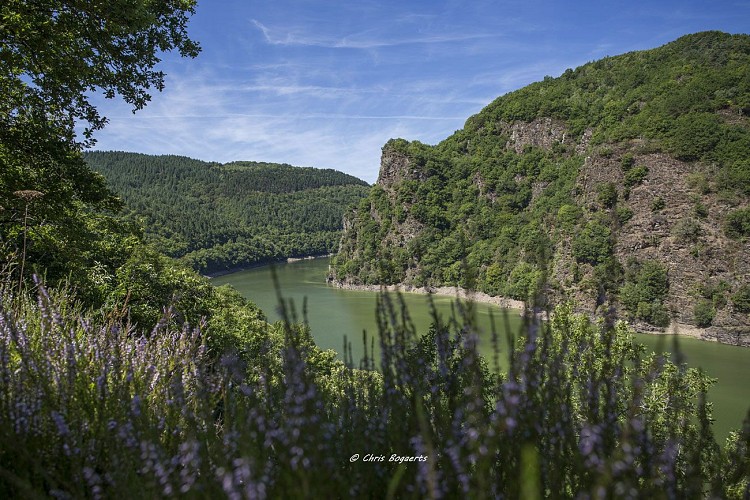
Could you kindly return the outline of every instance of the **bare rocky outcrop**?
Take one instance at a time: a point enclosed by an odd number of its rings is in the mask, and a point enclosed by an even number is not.
[[[574,194],[577,202],[587,212],[624,210],[631,212],[631,217],[615,229],[615,257],[623,266],[631,259],[656,261],[667,267],[670,286],[667,307],[673,318],[672,325],[666,330],[635,323],[637,329],[654,333],[680,333],[699,338],[737,345],[750,346],[750,317],[733,309],[730,296],[742,283],[750,283],[750,243],[729,240],[722,229],[727,213],[737,208],[714,193],[697,190],[690,182],[691,176],[704,175],[708,166],[683,162],[653,148],[641,139],[624,143],[590,146],[591,130],[573,138],[563,122],[550,118],[539,118],[529,122],[497,123],[495,133],[507,139],[505,148],[520,154],[529,146],[550,150],[561,144],[564,151],[584,157]],[[426,175],[404,150],[387,144],[383,151],[377,185],[386,192],[392,205],[401,202],[404,216],[383,222],[375,207],[371,207],[370,216],[380,224],[387,222],[391,227],[382,241],[382,247],[406,247],[425,227],[410,214],[410,203],[397,200],[398,187],[406,180],[425,181]],[[553,300],[574,300],[584,312],[594,313],[603,308],[614,308],[622,318],[625,314],[616,304],[603,303],[597,291],[586,284],[586,278],[591,276],[592,268],[587,265],[576,265],[571,249],[572,234],[557,234],[551,273]],[[719,306],[711,327],[697,329],[693,312],[702,285],[721,283],[727,287],[725,304]],[[622,160],[625,155],[633,156],[635,166],[645,166],[648,172],[641,182],[626,188]],[[618,193],[616,206],[606,209],[598,201],[600,185],[612,182]],[[477,170],[470,178],[481,196],[494,203],[496,196]],[[419,262],[415,258],[406,272],[402,289],[409,288],[410,279],[418,272]],[[532,203],[548,186],[544,181],[531,184]],[[338,277],[340,285],[357,287],[357,282],[346,277]],[[345,234],[355,231],[350,222],[345,220]],[[702,207],[700,215],[696,211],[697,205]],[[729,115],[727,119],[742,120]]]
[[[408,155],[392,147],[386,145],[383,149],[381,157],[381,163],[378,178],[376,184],[377,185],[388,191],[393,191],[394,187],[404,180],[424,180],[424,175],[414,164]]]
[[[586,158],[578,179],[580,203],[585,207],[595,207],[599,188],[602,183],[613,183],[618,189],[617,207],[632,210],[632,217],[616,231],[615,255],[621,264],[627,263],[629,259],[657,261],[667,267],[670,286],[667,307],[676,325],[700,338],[729,344],[750,346],[750,316],[734,310],[726,292],[726,303],[718,309],[711,326],[707,328],[695,328],[694,307],[700,296],[701,287],[723,283],[731,290],[736,290],[741,284],[750,282],[750,243],[734,241],[727,237],[722,230],[723,222],[728,212],[735,208],[714,193],[702,193],[689,185],[690,175],[702,175],[704,166],[679,161],[664,153],[637,153],[642,144],[635,141],[630,144],[601,149],[606,153],[592,151]],[[622,156],[627,153],[633,154],[635,165],[647,167],[648,173],[644,181],[626,190],[621,165]],[[592,312],[595,299],[591,294],[574,286],[568,291]],[[572,276],[562,264],[557,271],[557,280],[571,284]],[[563,255],[560,261],[572,263],[571,255]],[[702,215],[696,214],[696,208],[702,206]],[[641,325],[641,330],[647,330],[647,325]]]
[[[580,137],[575,137],[568,129],[564,121],[546,117],[541,117],[528,122],[518,121],[511,123],[502,122],[499,127],[499,134],[504,135],[509,138],[505,145],[506,149],[511,149],[520,155],[529,146],[550,150],[557,144],[573,147],[578,154],[585,152],[588,148],[592,133],[590,129],[586,130]]]
[[[527,146],[533,146],[548,150],[558,143],[563,144],[575,142],[569,136],[567,129],[564,122],[545,117],[536,119],[530,122],[515,122],[507,126],[507,132],[509,139],[505,148],[512,149],[518,154],[522,153]]]

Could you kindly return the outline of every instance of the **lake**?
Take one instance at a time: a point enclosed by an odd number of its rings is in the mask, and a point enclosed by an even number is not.
[[[376,307],[376,292],[344,290],[327,285],[325,281],[329,258],[319,258],[278,264],[274,268],[281,295],[293,302],[301,319],[303,304],[307,300],[307,319],[316,342],[322,349],[333,349],[341,354],[344,344],[344,334],[351,343],[352,355],[356,365],[363,355],[362,332],[366,330],[370,339],[377,332]],[[704,341],[679,336],[678,344],[690,366],[701,367],[711,376],[719,380],[708,394],[714,405],[715,433],[721,444],[731,429],[739,428],[750,404],[750,349]],[[215,285],[230,284],[261,308],[272,322],[280,319],[278,312],[278,297],[269,265],[212,278]],[[480,352],[491,356],[491,315],[500,331],[518,332],[522,323],[518,311],[506,310],[487,304],[473,304],[476,320],[480,333]],[[428,296],[407,293],[401,295],[417,332],[424,332],[432,322]],[[672,350],[674,336],[659,336],[638,334],[636,339],[654,350]],[[436,311],[444,319],[451,317],[454,298],[433,296]],[[506,335],[500,334],[501,351],[507,353]]]

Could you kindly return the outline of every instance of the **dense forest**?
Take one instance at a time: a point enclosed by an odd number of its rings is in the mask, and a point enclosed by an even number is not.
[[[164,74],[157,68],[162,52],[174,51],[195,58],[201,49],[186,33],[195,1],[112,0],[108,2],[57,2],[26,0],[0,4],[0,60],[9,70],[0,73],[0,387],[0,498],[460,498],[639,498],[747,497],[750,491],[750,419],[720,447],[711,431],[710,378],[669,356],[644,353],[626,325],[609,316],[594,321],[563,306],[543,325],[532,314],[507,353],[495,351],[492,363],[478,355],[471,303],[456,303],[454,318],[435,317],[430,331],[417,333],[395,297],[378,296],[380,359],[371,351],[357,364],[315,347],[308,325],[299,321],[292,303],[279,302],[286,319],[271,325],[259,310],[230,288],[212,286],[209,280],[157,250],[100,174],[88,168],[82,151],[106,121],[88,98],[95,88],[140,110],[151,98],[149,90],[164,88]],[[265,194],[293,195],[312,182],[301,172],[299,181],[267,184]],[[744,237],[742,212],[724,226]],[[235,165],[224,172],[231,176],[266,166]],[[642,265],[639,277],[650,287],[652,271]],[[196,205],[207,201],[199,188],[189,193]],[[83,140],[76,135],[76,125],[88,126]],[[499,370],[499,355],[507,357],[508,370]],[[175,168],[173,183],[178,186],[182,170]],[[169,240],[180,231],[161,235]]]
[[[339,242],[345,209],[366,196],[368,184],[354,177],[331,169],[298,168],[289,165],[253,162],[211,163],[178,156],[156,156],[118,152],[87,152],[84,158],[90,167],[104,176],[108,185],[124,202],[130,220],[144,228],[145,238],[161,252],[179,259],[204,274],[284,258],[326,254],[335,251]]]
[[[435,146],[398,139],[384,145],[379,182],[349,217],[352,222],[342,241],[333,278],[348,284],[401,283],[411,286],[453,285],[534,302],[539,306],[573,299],[580,310],[591,312],[615,309],[643,329],[664,328],[673,321],[705,328],[706,337],[737,344],[750,343],[750,36],[707,32],[683,37],[660,48],[601,59],[504,95],[467,120],[465,127]]]

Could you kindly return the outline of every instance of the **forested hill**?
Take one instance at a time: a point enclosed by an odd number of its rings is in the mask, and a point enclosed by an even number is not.
[[[178,156],[157,156],[120,152],[88,152],[85,158],[90,167],[104,176],[110,188],[122,198],[132,218],[139,219],[149,239],[164,253],[183,260],[201,272],[217,272],[235,267],[287,257],[298,257],[328,253],[335,250],[339,241],[344,210],[364,197],[369,189],[367,183],[347,174],[329,169],[300,168],[289,165],[253,162],[211,163]]]
[[[332,277],[342,283],[401,283],[414,286],[456,285],[533,302],[539,306],[571,299],[582,311],[612,311],[645,329],[662,329],[677,324],[697,326],[702,337],[750,346],[750,36],[708,32],[685,36],[660,48],[604,58],[502,96],[467,121],[464,128],[434,147],[401,139],[385,144],[378,183],[350,217]]]

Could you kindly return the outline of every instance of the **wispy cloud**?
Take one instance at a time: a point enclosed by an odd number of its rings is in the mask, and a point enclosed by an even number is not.
[[[276,76],[273,83],[218,82],[215,74],[207,71],[190,74],[189,78],[175,77],[173,84],[148,107],[134,115],[122,106],[109,109],[110,124],[99,139],[97,149],[123,149],[155,154],[180,154],[209,161],[262,160],[345,170],[370,182],[374,182],[379,168],[380,149],[389,138],[402,137],[435,143],[463,124],[473,105],[454,103],[442,87],[423,80],[406,83],[401,93],[388,94],[382,85],[351,89],[308,85],[295,85]],[[383,95],[388,95],[391,102],[383,101]]]
[[[308,120],[331,119],[360,120],[403,120],[426,121],[452,121],[465,119],[465,116],[431,116],[409,115],[368,115],[325,113],[310,113],[285,115],[266,113],[228,113],[226,114],[154,114],[142,117],[143,120],[172,120],[195,119],[220,119],[243,118],[267,118],[271,119],[286,118],[290,120]]]
[[[252,23],[261,31],[267,43],[274,45],[291,46],[295,45],[302,46],[310,46],[327,48],[360,49],[368,49],[423,44],[438,44],[451,43],[474,40],[496,38],[498,34],[474,34],[470,33],[426,34],[402,37],[391,37],[384,35],[380,37],[370,37],[372,30],[367,32],[351,34],[343,37],[308,34],[291,29],[283,30],[279,29],[273,30],[253,18]]]
[[[435,144],[449,135],[498,96],[602,56],[657,46],[686,33],[709,29],[746,33],[749,6],[746,0],[725,5],[670,0],[665,3],[632,0],[624,12],[592,0],[564,6],[550,0],[540,4],[523,0],[428,1],[377,0],[314,2],[304,1],[249,2],[216,0],[199,9],[191,28],[205,50],[195,62],[166,57],[167,89],[134,116],[125,104],[101,99],[101,109],[111,122],[98,136],[99,148],[137,151],[155,154],[180,154],[211,161],[257,160],[342,169],[372,182],[377,176],[382,145],[393,136]]]
[[[210,161],[228,162],[238,160],[253,160],[291,163],[297,165],[344,170],[370,182],[376,179],[379,168],[380,149],[388,139],[400,136],[433,143],[442,138],[445,122],[436,127],[426,126],[420,117],[394,117],[387,119],[376,119],[364,117],[335,117],[324,126],[317,120],[303,122],[290,116],[227,115],[190,117],[176,116],[158,118],[158,126],[154,126],[154,117],[139,117],[123,122],[113,122],[105,139],[97,145],[97,149],[124,149],[121,145],[133,140],[137,141],[139,151],[152,154],[178,154]],[[460,118],[452,126],[453,130],[464,121]],[[342,126],[348,130],[347,134],[341,134]]]

